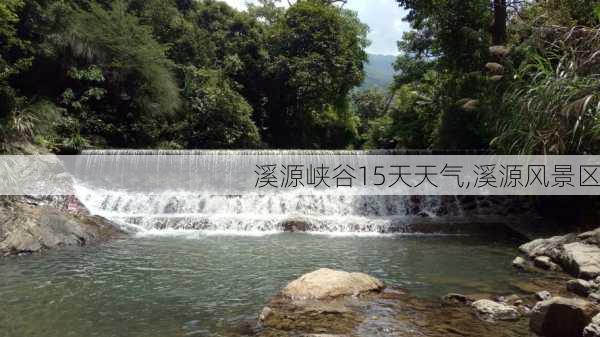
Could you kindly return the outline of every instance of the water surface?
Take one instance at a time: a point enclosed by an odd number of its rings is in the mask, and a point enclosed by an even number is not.
[[[138,336],[143,337],[235,335],[235,330],[248,324],[252,325],[265,302],[289,281],[304,273],[322,267],[365,272],[381,278],[388,284],[404,288],[416,296],[432,298],[451,292],[474,293],[488,292],[511,293],[511,282],[523,277],[509,266],[516,253],[514,242],[496,242],[478,237],[434,236],[334,236],[299,234],[282,234],[259,236],[222,236],[188,232],[187,234],[136,237],[86,249],[65,249],[44,255],[0,260],[0,336],[37,336],[54,337],[77,336]]]

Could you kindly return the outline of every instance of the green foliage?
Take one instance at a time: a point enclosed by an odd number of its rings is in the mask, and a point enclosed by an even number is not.
[[[431,138],[438,125],[439,115],[435,107],[435,97],[431,96],[435,89],[429,81],[437,75],[431,72],[422,83],[402,86],[395,92],[392,102],[386,102],[387,109],[382,116],[370,121],[365,146],[369,148],[428,148],[431,142]]]
[[[551,36],[559,36],[546,41],[543,48],[530,50],[528,57],[515,74],[515,81],[504,98],[503,107],[507,118],[500,119],[498,125],[498,135],[493,144],[498,151],[504,153],[527,154],[533,153],[548,154],[590,154],[598,151],[600,143],[600,96],[597,91],[600,87],[599,66],[594,60],[600,45],[599,33],[597,29],[574,28],[570,30],[557,28]]]
[[[60,119],[60,113],[54,104],[44,100],[31,103],[25,97],[18,97],[14,90],[8,87],[0,87],[0,153],[9,153],[13,152],[13,144],[25,141],[33,142],[44,137],[52,137],[55,125]]]
[[[414,31],[406,33],[399,45],[403,52],[418,59],[425,60],[430,57],[437,57],[441,65],[453,70],[469,72],[480,68],[487,53],[487,48],[489,44],[489,30],[492,20],[489,0],[471,0],[467,1],[455,0],[397,0],[398,4],[409,10],[409,14],[406,19],[410,22]]]
[[[57,70],[60,77],[57,82],[64,85],[57,102],[67,109],[68,114],[78,119],[81,133],[101,137],[111,146],[127,146],[149,144],[157,140],[160,125],[156,122],[164,115],[174,113],[179,105],[179,94],[177,85],[171,73],[172,63],[165,55],[166,48],[154,40],[150,28],[140,24],[137,18],[127,13],[125,3],[116,1],[111,9],[107,10],[95,3],[90,4],[89,10],[77,9],[73,10],[69,24],[60,31],[49,36],[45,44],[50,52],[46,60],[40,67],[48,67],[47,61],[61,66]],[[69,144],[80,144],[80,141],[70,141]]]
[[[533,26],[553,26],[571,27],[579,25],[582,26],[595,26],[599,24],[600,20],[597,15],[600,1],[596,0],[548,0],[535,2],[523,8],[521,15],[517,21],[522,20],[526,25]]]
[[[244,99],[232,88],[229,82],[221,71],[197,69],[191,65],[183,69],[185,80],[184,94],[186,101],[179,132],[183,137],[183,142],[187,148],[252,148],[260,145],[260,136],[257,128],[251,119],[252,109]]]
[[[270,78],[264,89],[267,96],[266,109],[269,113],[265,124],[269,131],[269,142],[273,145],[281,147],[338,147],[341,142],[338,136],[354,134],[352,118],[348,110],[347,96],[351,89],[361,83],[364,75],[363,64],[368,58],[364,50],[367,44],[366,35],[367,28],[358,19],[354,13],[324,2],[315,0],[298,1],[286,11],[285,15],[272,26],[269,43],[272,60],[267,69]],[[333,129],[340,132],[322,134],[320,130],[326,131]],[[331,114],[338,114],[334,119]],[[349,128],[343,131],[339,128]]]
[[[358,116],[366,123],[370,120],[383,116],[386,111],[388,98],[387,97],[386,92],[381,89],[376,88],[362,91],[359,91],[352,94],[352,101]]]
[[[390,111],[391,129],[384,142],[385,146],[419,148],[485,148],[490,138],[488,123],[488,110],[478,105],[476,109],[462,107],[467,101],[473,104],[486,101],[487,80],[481,71],[489,58],[488,51],[491,39],[492,13],[489,0],[458,1],[454,0],[397,0],[398,3],[410,12],[405,19],[410,23],[413,30],[404,34],[403,39],[398,44],[401,53],[396,60],[394,67],[396,71],[395,82],[399,102]]]

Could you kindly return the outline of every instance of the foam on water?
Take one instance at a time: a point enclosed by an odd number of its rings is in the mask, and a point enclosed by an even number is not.
[[[289,226],[297,226],[301,224],[303,231],[317,233],[368,233],[379,234],[391,232],[403,231],[399,228],[406,218],[411,216],[406,197],[366,196],[304,195],[296,193],[276,193],[264,195],[223,196],[215,195],[199,195],[169,191],[162,194],[150,195],[120,191],[95,190],[80,184],[76,186],[77,196],[91,213],[105,217],[143,232],[148,231],[154,235],[158,233],[170,235],[169,230],[184,231],[196,230],[217,233],[271,234],[284,231]],[[424,200],[423,212],[435,216],[433,211],[427,208],[428,203],[434,207],[437,203]]]
[[[461,216],[461,208],[456,205],[443,204],[438,196],[424,196],[416,198],[409,196],[347,195],[340,192],[336,194],[308,190],[278,191],[264,194],[222,195],[215,193],[195,193],[176,191],[164,191],[157,194],[148,194],[114,190],[104,190],[90,187],[84,182],[79,182],[75,188],[78,197],[91,213],[103,216],[122,224],[140,235],[177,235],[190,232],[206,232],[211,234],[246,235],[264,235],[292,230],[323,234],[375,235],[412,232],[409,224],[411,218],[418,217],[435,218],[443,206],[447,215]],[[150,156],[188,155],[194,157],[194,162],[208,161],[231,166],[227,159],[229,154],[241,155],[276,154],[283,157],[301,154],[316,157],[325,162],[337,155],[359,155],[372,154],[364,151],[322,151],[294,150],[206,151],[98,150],[84,153],[89,156],[88,160],[104,162],[118,166],[119,155]]]

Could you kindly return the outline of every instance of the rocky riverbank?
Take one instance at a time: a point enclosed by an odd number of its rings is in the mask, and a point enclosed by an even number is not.
[[[295,336],[317,337],[370,336],[416,336],[445,337],[449,336],[498,337],[532,336],[545,337],[600,337],[600,305],[599,301],[600,281],[596,267],[600,254],[595,253],[600,237],[600,229],[577,235],[573,234],[534,241],[522,245],[520,249],[526,256],[515,259],[516,272],[534,273],[528,282],[513,284],[514,294],[449,294],[438,300],[418,298],[401,289],[387,286],[379,280],[364,274],[322,269],[306,274],[291,282],[278,294],[270,300],[259,315],[258,326],[254,335],[260,337]],[[570,280],[569,274],[578,277]]]
[[[12,197],[5,197],[0,202],[0,256],[17,255],[25,255],[65,246],[84,246],[103,242],[125,236],[124,232],[119,229],[116,225],[101,217],[87,215],[85,211],[79,207],[77,202],[70,201],[72,205],[58,206],[69,198],[58,198],[43,199]]]
[[[439,300],[418,298],[401,289],[388,286],[376,278],[360,273],[350,273],[328,269],[321,269],[306,274],[291,282],[278,294],[270,300],[259,315],[258,331],[254,335],[260,337],[298,336],[313,337],[330,337],[371,336],[402,337],[425,336],[436,337],[459,336],[495,337],[528,336],[528,324],[525,318],[526,308],[525,303],[534,303],[533,294],[531,300],[515,296],[499,299],[501,303],[483,298],[489,296],[483,294],[467,296],[452,294]]]

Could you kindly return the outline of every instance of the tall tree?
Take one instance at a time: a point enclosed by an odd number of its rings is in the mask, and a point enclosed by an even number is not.
[[[269,140],[272,145],[284,147],[339,147],[343,140],[341,136],[349,137],[356,133],[356,126],[348,110],[347,95],[352,88],[360,84],[364,76],[363,65],[367,58],[365,48],[368,44],[366,37],[367,27],[358,20],[355,13],[319,0],[306,0],[297,2],[286,11],[285,15],[272,26],[269,39],[271,60],[267,71],[271,79],[267,94],[267,101]]]
[[[493,0],[494,19],[492,29],[492,40],[494,45],[502,45],[506,42],[507,34],[506,32],[508,15],[507,14],[507,0]]]

